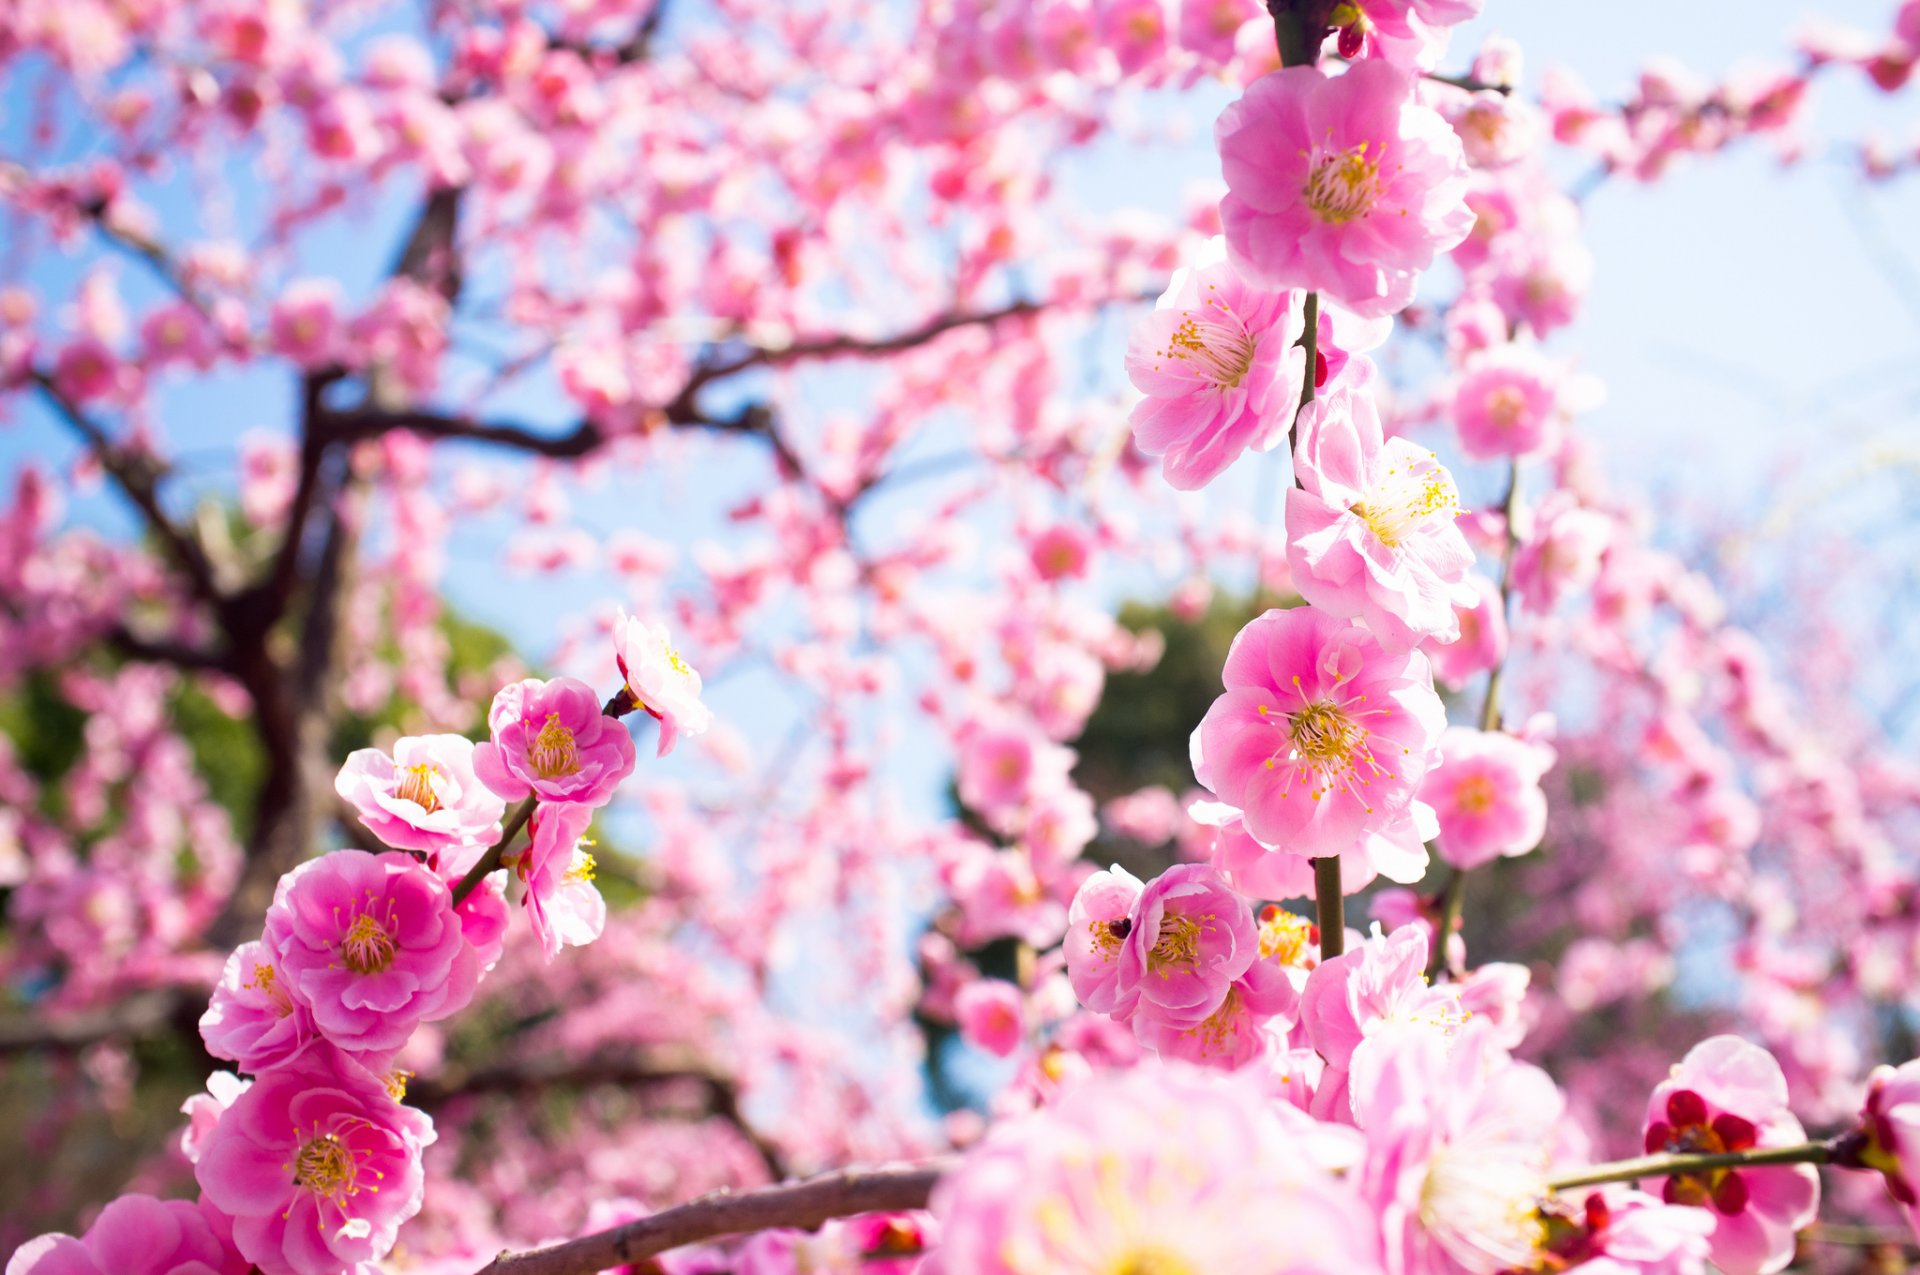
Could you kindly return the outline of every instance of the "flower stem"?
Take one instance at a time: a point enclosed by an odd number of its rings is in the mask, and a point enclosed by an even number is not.
[[[528,822],[534,810],[537,798],[529,794],[513,812],[504,826],[502,835],[471,868],[453,888],[452,897],[456,908],[492,872],[499,868],[505,851],[509,844]]]
[[[1312,859],[1315,882],[1315,897],[1321,961],[1343,954],[1345,930],[1343,890],[1339,857],[1335,856]]]
[[[1833,1146],[1825,1142],[1811,1142],[1788,1146],[1704,1154],[1671,1154],[1646,1156],[1597,1166],[1550,1180],[1549,1189],[1559,1191],[1600,1184],[1712,1171],[1717,1169],[1806,1163],[1823,1165],[1833,1160]]]

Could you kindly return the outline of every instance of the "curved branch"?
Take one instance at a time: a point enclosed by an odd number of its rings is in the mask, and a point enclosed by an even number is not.
[[[668,1250],[705,1240],[778,1228],[814,1229],[830,1219],[866,1213],[903,1211],[924,1208],[939,1177],[954,1167],[956,1160],[944,1159],[915,1165],[843,1172],[745,1193],[716,1193],[612,1229],[556,1245],[519,1253],[503,1253],[477,1275],[581,1275],[633,1264]]]

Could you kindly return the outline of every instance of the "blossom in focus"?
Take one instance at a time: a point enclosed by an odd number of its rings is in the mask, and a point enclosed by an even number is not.
[[[1079,1002],[1095,1012],[1123,1017],[1131,1012],[1138,993],[1137,985],[1122,985],[1119,976],[1119,955],[1132,930],[1132,914],[1144,884],[1117,864],[1112,869],[1091,874],[1081,884],[1068,910],[1063,952],[1070,983]]]
[[[257,1073],[286,1061],[304,1049],[317,1035],[309,1006],[294,997],[275,953],[260,941],[241,944],[229,956],[198,1027],[210,1054],[235,1062],[244,1072]]]
[[[394,1100],[384,1084],[323,1045],[316,1045],[290,1064],[265,1073],[228,1108],[206,1143],[194,1174],[208,1202],[233,1219],[234,1245],[266,1275],[336,1275],[344,1268],[380,1258],[392,1247],[400,1225],[419,1211],[423,1198],[422,1152],[436,1137],[429,1117]]]
[[[613,635],[619,669],[634,700],[660,723],[659,756],[668,754],[681,734],[696,738],[708,729],[713,715],[701,699],[702,687],[700,675],[681,657],[664,625],[651,625],[637,617],[629,616],[622,608],[615,623]]]
[[[483,783],[504,800],[515,801],[536,794],[542,802],[571,802],[593,807],[604,805],[635,765],[635,751],[630,734],[618,720],[605,716],[593,688],[576,679],[562,677],[546,683],[533,678],[505,686],[496,694],[489,712],[490,739],[475,746],[473,761],[475,771]]]
[[[506,803],[479,780],[474,767],[475,745],[462,735],[405,736],[395,741],[393,755],[371,748],[351,752],[336,778],[336,791],[356,809],[363,824],[383,842],[397,850],[417,850],[434,854],[457,847],[492,843],[498,837]]]
[[[1384,439],[1368,376],[1361,377],[1306,405],[1300,412],[1294,462],[1298,485],[1286,491],[1287,558],[1295,588],[1315,608],[1337,618],[1359,618],[1386,647],[1404,649],[1429,638],[1449,642],[1458,636],[1455,608],[1473,600],[1466,578],[1474,556],[1455,521],[1461,510],[1454,482],[1432,453],[1403,438]]]
[[[5,1275],[243,1275],[250,1267],[222,1236],[216,1221],[202,1204],[179,1200],[163,1201],[144,1194],[128,1194],[108,1203],[81,1238],[55,1233],[38,1236],[17,1249],[5,1267]]]
[[[1378,1224],[1361,1205],[1354,1189],[1312,1158],[1319,1141],[1301,1135],[1311,1121],[1273,1102],[1252,1081],[1171,1064],[1144,1064],[1126,1071],[1092,1075],[1064,1086],[1055,1104],[996,1129],[935,1187],[931,1207],[941,1225],[942,1245],[928,1261],[936,1275],[1113,1275],[1117,1272],[1232,1272],[1236,1275],[1365,1275],[1380,1270]]]
[[[1313,67],[1288,67],[1261,78],[1223,112],[1214,129],[1228,190],[1220,209],[1231,261],[1249,281],[1271,288],[1321,290],[1364,318],[1400,311],[1413,299],[1418,274],[1467,235],[1475,218],[1464,201],[1469,176],[1459,138],[1438,113],[1416,102],[1411,77],[1385,62],[1369,59],[1332,78]]]
[[[1643,1144],[1648,1154],[1700,1154],[1792,1145],[1806,1141],[1806,1132],[1788,1107],[1787,1082],[1778,1062],[1765,1050],[1733,1036],[1722,1035],[1698,1043],[1652,1093],[1647,1112]],[[1713,1263],[1731,1275],[1768,1275],[1785,1267],[1793,1257],[1796,1232],[1813,1222],[1819,1201],[1819,1177],[1812,1165],[1728,1168],[1667,1177],[1662,1194],[1667,1202],[1710,1208],[1716,1218],[1710,1246]]]
[[[1416,651],[1388,652],[1368,631],[1309,607],[1267,611],[1236,634],[1223,669],[1225,693],[1212,705],[1190,741],[1196,777],[1223,802],[1242,811],[1246,831],[1262,843],[1309,857],[1364,853],[1377,871],[1397,881],[1415,881],[1426,869],[1423,828],[1431,814],[1414,799],[1445,725],[1445,710],[1433,688],[1425,656]]]
[[[338,1048],[365,1055],[400,1049],[419,1023],[437,1021],[455,1013],[470,1001],[480,974],[479,956],[466,940],[447,885],[427,867],[405,854],[340,850],[300,865],[281,879],[266,920],[266,945],[279,954],[279,973],[295,996],[310,1008],[319,1032]]]
[[[1451,865],[1464,871],[1499,858],[1523,855],[1538,845],[1546,830],[1548,809],[1539,781],[1556,759],[1551,746],[1498,731],[1485,732],[1454,725],[1443,735],[1439,747],[1444,764],[1427,773],[1419,791],[1420,799],[1433,807],[1440,822],[1439,855]]]
[[[583,847],[583,838],[593,818],[593,808],[579,803],[540,803],[531,816],[529,844],[512,862],[525,886],[523,904],[546,957],[550,962],[562,946],[583,946],[599,938],[606,924],[606,903],[594,884],[595,858]]]
[[[1339,956],[1321,961],[1306,978],[1299,1014],[1308,1039],[1327,1065],[1315,1097],[1315,1114],[1326,1120],[1352,1120],[1348,1074],[1359,1066],[1355,1061],[1376,1037],[1391,1043],[1406,1035],[1428,1035],[1450,1040],[1467,1020],[1458,983],[1429,984],[1425,972],[1430,950],[1426,929],[1410,924],[1383,935],[1378,932]]]
[[[1135,325],[1125,360],[1128,376],[1144,396],[1129,416],[1136,445],[1143,454],[1160,458],[1163,477],[1176,489],[1193,490],[1203,487],[1248,450],[1267,451],[1285,438],[1301,393],[1305,351],[1296,344],[1305,327],[1292,293],[1251,287],[1225,259],[1220,241],[1215,239],[1203,264],[1178,271],[1154,310]]]
[[[1215,870],[1208,865],[1178,864],[1148,883],[1135,902],[1127,933],[1118,955],[1117,974],[1121,999],[1136,999],[1136,1012],[1155,1019],[1190,1026],[1221,1008],[1230,987],[1258,957],[1258,935],[1250,909]]]

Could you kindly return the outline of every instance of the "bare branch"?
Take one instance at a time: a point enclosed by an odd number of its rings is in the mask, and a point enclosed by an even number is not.
[[[192,646],[172,639],[148,637],[136,633],[124,624],[117,624],[106,633],[107,641],[128,658],[144,662],[167,664],[182,669],[213,671],[227,671],[230,663],[224,653]]]
[[[502,1253],[478,1275],[582,1275],[632,1264],[671,1249],[706,1240],[778,1228],[814,1229],[830,1219],[874,1212],[895,1212],[924,1208],[939,1176],[955,1167],[954,1159],[942,1159],[916,1165],[848,1171],[744,1193],[716,1193],[609,1230],[549,1247],[520,1253]]]

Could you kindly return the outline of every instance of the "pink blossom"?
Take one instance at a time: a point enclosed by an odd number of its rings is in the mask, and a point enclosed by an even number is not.
[[[1311,1043],[1328,1065],[1316,1093],[1314,1113],[1328,1119],[1349,1119],[1348,1078],[1357,1057],[1375,1036],[1390,1042],[1409,1034],[1450,1038],[1466,1020],[1459,987],[1453,984],[1429,985],[1425,973],[1430,948],[1424,927],[1409,925],[1382,936],[1379,932],[1340,956],[1321,961],[1304,982],[1299,1017]]]
[[[269,344],[273,351],[307,370],[316,370],[338,362],[345,356],[347,334],[341,311],[343,303],[338,284],[330,279],[301,279],[288,284],[274,303],[269,321]]]
[[[1341,384],[1300,411],[1294,462],[1298,485],[1286,490],[1287,557],[1295,588],[1315,608],[1335,618],[1358,618],[1388,648],[1408,648],[1429,637],[1448,642],[1458,636],[1455,607],[1472,601],[1465,580],[1474,556],[1455,521],[1461,509],[1453,480],[1430,452],[1403,438],[1384,439],[1368,376]]]
[[[1788,1108],[1787,1082],[1777,1061],[1766,1051],[1734,1036],[1717,1036],[1697,1044],[1652,1093],[1647,1111],[1644,1144],[1648,1153],[1713,1153],[1798,1144],[1807,1140],[1804,1129]],[[1711,1260],[1730,1275],[1768,1275],[1785,1267],[1793,1257],[1796,1232],[1813,1221],[1819,1200],[1819,1177],[1811,1165],[1784,1165],[1683,1174],[1667,1178],[1662,1196],[1669,1202],[1712,1208],[1716,1223],[1711,1239]]]
[[[257,1073],[279,1065],[303,1050],[317,1035],[309,1006],[294,997],[279,959],[263,942],[243,943],[231,953],[198,1026],[210,1054],[236,1062],[242,1071]]]
[[[1411,78],[1387,63],[1368,60],[1331,79],[1314,67],[1287,67],[1262,78],[1222,114],[1214,130],[1229,191],[1220,206],[1230,259],[1248,280],[1267,287],[1321,290],[1365,318],[1402,310],[1413,298],[1418,274],[1465,237],[1474,220],[1464,201],[1468,175],[1459,138],[1437,113],[1415,101]]]
[[[398,1050],[419,1023],[441,1020],[462,1009],[471,998],[479,976],[479,956],[465,940],[446,882],[409,856],[392,852],[377,855],[342,850],[306,862],[282,878],[266,922],[266,944],[279,954],[279,976],[310,1009],[319,1032],[338,1047],[361,1054]]]
[[[1460,636],[1449,643],[1428,639],[1420,648],[1430,659],[1435,679],[1457,689],[1476,676],[1498,666],[1505,657],[1508,641],[1508,631],[1504,605],[1498,586],[1485,576],[1469,572],[1465,584],[1474,591],[1472,600],[1464,604],[1455,600],[1455,615]]]
[[[1083,529],[1064,522],[1047,528],[1032,536],[1029,545],[1029,557],[1041,579],[1052,581],[1086,577],[1092,545],[1091,539]]]
[[[1320,1145],[1302,1135],[1312,1122],[1270,1102],[1252,1080],[1161,1063],[1069,1081],[1054,1105],[996,1129],[936,1186],[931,1207],[941,1223],[942,1245],[930,1260],[938,1275],[1093,1275],[1146,1270],[1232,1272],[1236,1275],[1368,1275],[1379,1270],[1378,1227],[1346,1184],[1302,1150]]]
[[[1544,743],[1529,742],[1503,732],[1485,732],[1454,725],[1443,735],[1439,747],[1444,764],[1429,772],[1419,790],[1419,798],[1433,807],[1440,822],[1439,855],[1452,866],[1464,870],[1478,867],[1497,858],[1523,855],[1539,844],[1547,825],[1547,802],[1539,781],[1555,760],[1554,750]]]
[[[1556,441],[1560,420],[1557,400],[1560,372],[1548,359],[1532,346],[1507,344],[1488,350],[1473,361],[1454,390],[1452,412],[1463,450],[1474,458],[1515,457],[1539,452]]]
[[[1066,786],[1075,757],[1071,750],[1050,741],[1029,723],[1011,717],[993,716],[968,721],[959,734],[956,784],[961,801],[1001,832],[1011,832],[1018,828],[1022,815],[1036,795]]]
[[[1136,1012],[1162,1021],[1191,1025],[1219,1010],[1233,981],[1243,975],[1258,956],[1258,933],[1248,906],[1210,866],[1181,863],[1146,885],[1135,903],[1117,959],[1118,994],[1123,1001],[1136,998]]]
[[[1896,1068],[1884,1065],[1875,1068],[1868,1081],[1868,1092],[1861,1115],[1861,1128],[1866,1146],[1860,1157],[1865,1165],[1883,1172],[1889,1192],[1915,1231],[1920,1236],[1920,1060],[1910,1061]]]
[[[1570,494],[1561,489],[1546,498],[1535,513],[1533,530],[1523,541],[1515,555],[1513,573],[1514,587],[1528,607],[1539,612],[1550,611],[1563,597],[1592,585],[1599,575],[1602,555],[1613,538],[1613,522],[1606,514],[1579,506]]]
[[[179,1146],[182,1154],[190,1164],[198,1162],[206,1141],[218,1123],[221,1115],[252,1084],[230,1071],[215,1071],[208,1077],[205,1090],[188,1097],[181,1106],[181,1112],[188,1117],[187,1126],[180,1135]]]
[[[700,676],[674,648],[667,627],[629,616],[621,609],[613,632],[617,663],[631,695],[640,706],[660,722],[659,757],[668,754],[681,734],[696,738],[708,729],[713,715],[701,699],[702,685]]]
[[[244,1275],[249,1265],[226,1241],[203,1205],[181,1200],[162,1201],[146,1195],[129,1193],[108,1204],[80,1239],[57,1233],[38,1236],[17,1249],[5,1268],[6,1275]]]
[[[359,812],[362,823],[386,844],[397,849],[430,852],[494,841],[498,837],[506,803],[480,783],[473,769],[474,744],[462,735],[413,736],[396,739],[392,756],[374,748],[351,752],[336,778],[336,791]]]
[[[1340,46],[1344,54],[1357,37],[1367,56],[1384,58],[1400,66],[1429,69],[1445,46],[1448,34],[1446,28],[1465,22],[1479,14],[1483,0],[1359,0],[1343,8],[1358,14],[1351,24],[1353,35],[1343,30]]]
[[[1099,1013],[1123,1017],[1130,1015],[1138,997],[1138,985],[1120,982],[1120,951],[1131,932],[1133,911],[1144,885],[1117,864],[1111,870],[1092,873],[1080,886],[1068,910],[1064,943],[1064,957],[1069,980],[1080,1003]]]
[[[1361,1189],[1386,1228],[1386,1243],[1393,1269],[1416,1275],[1485,1275],[1536,1268],[1545,1231],[1536,1214],[1564,1112],[1564,1099],[1544,1071],[1508,1060],[1482,1030],[1467,1030],[1456,1043],[1434,1034],[1402,1033],[1353,1069],[1353,1108],[1367,1141]]]
[[[1296,344],[1305,323],[1291,293],[1251,287],[1220,255],[1224,250],[1216,239],[1199,266],[1178,271],[1154,310],[1134,326],[1125,363],[1130,380],[1145,395],[1129,416],[1136,444],[1143,454],[1160,458],[1165,481],[1181,490],[1199,490],[1248,450],[1266,451],[1285,438],[1301,389],[1305,354]]]
[[[634,770],[635,752],[631,737],[622,723],[603,714],[598,697],[586,683],[565,676],[547,683],[533,678],[505,686],[496,694],[489,712],[491,739],[474,747],[473,768],[480,780],[498,796],[511,802],[535,794],[543,802],[572,802],[595,808],[606,804],[621,781]]]
[[[419,1212],[425,1187],[420,1155],[436,1136],[430,1118],[397,1102],[380,1081],[321,1045],[259,1078],[223,1115],[194,1171],[207,1200],[233,1219],[233,1238],[241,1253],[266,1275],[337,1275],[343,1267],[380,1258],[392,1247],[400,1225]]]
[[[1703,1275],[1714,1221],[1710,1211],[1683,1205],[1670,1205],[1636,1190],[1617,1186],[1595,1189],[1574,1209],[1552,1214],[1546,1248],[1564,1269],[1577,1269],[1587,1275]],[[1564,1197],[1555,1197],[1565,1209]]]
[[[954,1014],[963,1038],[972,1044],[1002,1058],[1010,1056],[1020,1047],[1025,1033],[1023,995],[1018,987],[1004,980],[979,979],[962,986],[954,998]]]
[[[1432,686],[1426,658],[1417,652],[1388,653],[1370,633],[1309,607],[1269,611],[1249,623],[1232,641],[1223,672],[1226,692],[1213,704],[1191,739],[1196,778],[1224,802],[1241,810],[1247,832],[1262,843],[1314,858],[1358,852],[1393,880],[1416,881],[1427,863],[1420,827],[1431,814],[1414,799],[1445,725],[1445,710]]]
[[[562,946],[583,946],[599,938],[606,924],[606,903],[594,885],[595,858],[583,848],[582,838],[593,818],[593,808],[582,804],[542,802],[531,817],[529,846],[512,861],[525,886],[523,905],[549,962]]]

